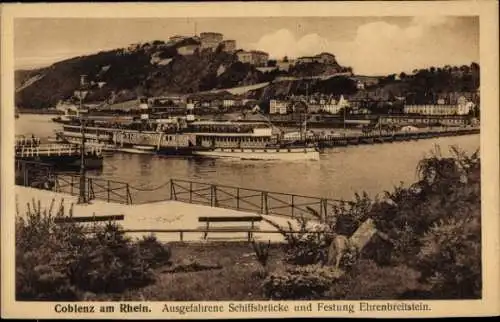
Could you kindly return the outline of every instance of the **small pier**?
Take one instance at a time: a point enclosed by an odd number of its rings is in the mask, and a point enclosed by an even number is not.
[[[69,144],[38,144],[34,145],[28,144],[17,145],[15,149],[15,157],[16,161],[30,161],[46,163],[55,166],[59,169],[66,169],[79,167],[81,162],[81,151],[78,146]],[[85,150],[85,157],[84,161],[87,169],[100,169],[103,165],[103,160],[101,148],[97,146],[88,146]]]
[[[21,158],[47,157],[54,156],[80,156],[81,151],[79,147],[75,145],[67,144],[41,144],[37,145],[24,145],[16,146],[16,157]],[[86,152],[95,155],[100,155],[101,151],[100,147],[93,145],[86,148]]]

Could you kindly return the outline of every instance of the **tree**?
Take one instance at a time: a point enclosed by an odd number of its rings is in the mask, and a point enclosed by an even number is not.
[[[283,62],[289,62],[288,56],[284,56],[283,58]]]

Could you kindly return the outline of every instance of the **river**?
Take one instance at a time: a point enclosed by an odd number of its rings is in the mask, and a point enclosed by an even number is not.
[[[340,199],[351,199],[355,192],[366,192],[372,197],[394,187],[402,182],[406,185],[416,181],[416,167],[419,160],[428,155],[439,145],[442,155],[449,155],[449,147],[454,145],[469,153],[476,151],[480,145],[479,135],[462,136],[438,138],[416,141],[346,147],[331,149],[321,155],[320,161],[283,162],[277,161],[237,161],[166,157],[115,153],[105,158],[103,170],[90,173],[103,178],[128,182],[133,186],[152,187],[159,186],[171,178],[186,179],[265,190]],[[15,124],[16,134],[31,135],[42,137],[53,136],[53,131],[60,126],[50,121],[52,115],[38,115],[22,114]]]

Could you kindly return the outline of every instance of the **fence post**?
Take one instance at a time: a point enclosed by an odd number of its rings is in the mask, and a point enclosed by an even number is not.
[[[107,201],[109,204],[110,200],[110,180],[107,180]]]
[[[87,190],[88,194],[88,198],[87,200],[89,201],[93,199],[94,195],[92,182],[92,178],[88,178],[88,188]]]
[[[175,183],[173,179],[171,179],[171,198],[172,196],[173,200],[177,200],[177,198],[175,188]]]
[[[294,200],[295,195],[292,195],[291,198],[291,213],[293,219],[294,217],[294,211],[295,205]]]
[[[189,203],[192,203],[192,194],[193,190],[192,192],[193,187],[191,186],[193,186],[193,182],[191,180],[189,190]]]
[[[24,186],[28,186],[28,173],[26,165],[27,164],[23,164],[23,180]]]
[[[126,203],[128,206],[129,202],[129,198],[130,194],[129,189],[129,183],[126,183]]]
[[[70,194],[73,195],[74,191],[74,177],[75,176],[71,175],[70,191]]]
[[[323,198],[322,198],[320,202],[320,215],[322,219],[325,219],[327,215],[327,200]]]
[[[235,188],[237,189],[236,192],[236,207],[238,211],[240,208],[240,189],[239,187]]]
[[[212,207],[216,207],[218,206],[217,193],[217,186],[212,184],[211,187],[211,205]]]
[[[261,196],[261,213],[267,215],[268,213],[268,196],[266,191],[262,191]]]

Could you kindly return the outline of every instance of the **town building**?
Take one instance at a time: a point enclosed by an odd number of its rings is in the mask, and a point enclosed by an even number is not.
[[[379,118],[380,125],[397,125],[401,126],[414,125],[433,126],[437,125],[454,126],[463,126],[470,125],[471,121],[468,116],[460,115],[387,115]]]
[[[270,114],[287,114],[290,104],[288,101],[270,100]]]
[[[457,114],[458,108],[457,110],[457,105],[443,104],[417,104],[413,105],[404,105],[404,113],[407,114],[433,115],[453,115]]]
[[[235,51],[236,51],[236,41],[234,40],[223,40],[221,43],[222,47],[223,46],[222,50],[225,52],[231,53]]]
[[[297,60],[297,64],[310,63],[320,63],[330,65],[338,64],[334,55],[329,53],[324,52],[314,56],[309,56],[299,57]]]
[[[236,53],[238,60],[239,61],[243,63],[247,63],[251,64],[252,62],[252,56],[251,52],[241,50]]]
[[[404,107],[404,113],[409,114],[434,115],[466,115],[470,113],[474,108],[475,104],[467,99],[465,96],[462,96],[457,99],[455,104],[443,104],[445,101],[445,99],[438,99],[438,104],[428,104],[416,105],[418,104],[406,105]]]
[[[204,32],[200,34],[201,49],[206,49],[215,50],[223,40],[223,36],[221,33],[211,32]]]
[[[197,52],[196,51],[200,49],[200,45],[198,44],[188,44],[178,47],[177,50],[178,54],[183,55],[192,55]]]
[[[225,107],[232,107],[236,105],[236,101],[233,99],[224,99],[222,102],[222,106]]]
[[[276,67],[280,70],[284,71],[288,71],[290,68],[290,67],[294,65],[295,61],[291,60],[284,61],[282,60],[278,60],[276,64]]]
[[[343,95],[341,95],[337,103],[333,98],[327,101],[323,99],[320,99],[320,102],[321,110],[331,114],[338,114],[341,110],[350,106],[350,104],[348,100],[343,97]]]
[[[244,63],[248,63],[257,66],[266,66],[269,58],[269,54],[262,51],[253,50],[251,51],[244,51],[242,50],[237,52],[237,57],[240,62]]]

